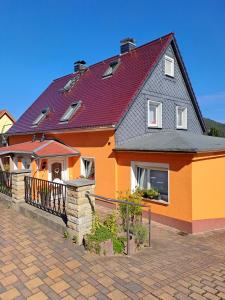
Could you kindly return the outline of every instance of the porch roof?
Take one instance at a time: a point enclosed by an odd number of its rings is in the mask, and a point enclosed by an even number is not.
[[[38,141],[32,141],[16,144],[9,146],[0,148],[0,156],[4,155],[15,154],[26,154],[31,155],[42,158],[46,157],[63,156],[78,156],[80,155],[79,151],[76,150],[71,147],[54,140],[48,140],[40,141],[36,140]]]

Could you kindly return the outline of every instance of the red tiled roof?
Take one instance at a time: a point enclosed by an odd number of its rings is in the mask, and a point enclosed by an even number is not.
[[[28,154],[33,155],[39,157],[61,156],[78,156],[79,152],[74,149],[70,147],[53,140],[45,140],[43,141],[36,141],[32,142],[32,141],[16,144],[6,147],[1,147],[0,150],[0,155],[5,155],[14,153],[15,154]]]
[[[127,109],[129,105],[150,72],[154,67],[161,55],[173,38],[172,33],[161,38],[139,47],[125,54],[115,56],[91,66],[88,69],[81,77],[70,92],[60,93],[59,89],[63,88],[70,78],[74,77],[74,73],[55,80],[49,86],[21,117],[8,132],[9,134],[46,131],[76,128],[114,125],[117,124]],[[68,108],[70,104],[78,100],[82,100],[82,105],[72,118],[67,124],[60,123],[60,119]],[[120,64],[115,73],[109,78],[102,79],[102,76],[108,67],[110,62],[117,60],[120,59]],[[50,112],[46,118],[36,127],[32,127],[32,123],[46,106],[50,108]]]

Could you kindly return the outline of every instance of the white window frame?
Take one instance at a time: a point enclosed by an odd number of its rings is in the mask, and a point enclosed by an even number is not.
[[[78,102],[73,102],[67,109],[61,118],[60,121],[62,123],[68,122],[74,115],[80,107],[81,105],[81,101],[76,101]],[[67,116],[69,112],[71,113],[69,115],[66,119],[66,115]]]
[[[175,68],[174,59],[172,57],[165,55],[165,66],[164,64],[165,71],[165,75],[172,77],[174,77]],[[167,62],[171,63],[171,73],[167,72],[166,68],[166,64]]]
[[[180,106],[176,106],[176,128],[179,129],[187,129],[187,107]],[[181,108],[182,112],[182,125],[179,125],[178,122],[178,112]]]
[[[46,117],[49,112],[49,107],[48,107],[44,109],[43,109],[33,122],[33,124],[32,122],[33,127],[37,127]]]
[[[150,200],[156,203],[160,203],[169,205],[170,203],[170,171],[169,164],[165,163],[144,162],[136,161],[131,161],[131,192],[134,192],[138,186],[137,185],[137,167],[139,167],[146,168],[151,170],[166,171],[168,172],[168,201],[160,200]]]
[[[162,103],[157,101],[148,100],[148,127],[153,128],[162,128]],[[156,124],[150,123],[150,105],[152,105],[156,106],[157,110],[156,108]]]
[[[94,171],[95,169],[94,178],[95,180],[96,176],[96,167],[95,158],[93,157],[81,157],[80,160],[80,172],[81,176],[87,177],[86,176],[85,167],[84,160],[91,161],[93,161],[94,165]]]

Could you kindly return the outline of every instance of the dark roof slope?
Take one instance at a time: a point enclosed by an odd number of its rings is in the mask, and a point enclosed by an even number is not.
[[[174,38],[172,33],[161,38],[139,47],[123,55],[118,55],[96,64],[89,67],[87,71],[82,75],[70,92],[60,93],[59,89],[63,88],[70,78],[75,77],[74,73],[55,80],[49,86],[19,119],[9,131],[9,134],[45,131],[87,127],[114,125],[118,122],[125,112],[129,104],[138,91],[150,72],[154,67],[170,42]],[[71,103],[77,100],[81,100],[82,104],[80,108],[70,121],[66,124],[59,123],[60,119]],[[109,63],[118,59],[120,59],[120,63],[115,73],[109,78],[102,79],[102,76],[108,67]],[[32,123],[46,106],[50,108],[50,112],[45,120],[42,121],[38,127],[32,127]]]
[[[175,131],[166,131],[159,133],[146,134],[129,140],[124,143],[124,144],[117,146],[116,150],[127,151],[141,151],[164,152],[185,152],[189,153],[221,151],[225,150],[225,138],[213,137],[208,136],[204,135],[199,135],[181,131]]]

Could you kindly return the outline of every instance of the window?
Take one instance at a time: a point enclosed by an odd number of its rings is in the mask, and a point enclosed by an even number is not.
[[[77,111],[81,104],[81,101],[77,101],[79,102],[75,102],[71,104],[64,114],[60,120],[60,122],[66,122],[70,120],[76,111]]]
[[[66,84],[63,88],[59,89],[59,92],[69,92],[78,80],[79,78],[79,76],[74,76],[76,77],[71,78]]]
[[[166,164],[147,163],[135,162],[133,165],[132,170],[134,178],[133,179],[132,189],[133,191],[138,187],[142,189],[150,189],[152,188],[156,190],[160,193],[159,200],[161,201],[168,202],[169,198],[168,185],[168,165]]]
[[[165,75],[167,75],[173,77],[174,77],[174,59],[168,56],[165,56]]]
[[[112,75],[113,75],[113,74],[116,70],[119,64],[119,61],[114,61],[110,63],[109,66],[103,75],[103,77],[108,77]]]
[[[42,120],[43,122],[43,120],[47,115],[49,111],[49,108],[45,108],[47,109],[43,109],[37,118],[33,121],[33,125],[35,126],[39,125]]]
[[[188,108],[184,107],[177,106],[176,109],[176,125],[177,129],[187,129],[187,109]]]
[[[151,127],[156,127],[161,128],[162,126],[162,103],[148,100],[148,126]]]
[[[93,158],[81,158],[81,175],[87,179],[95,179],[95,162]]]
[[[29,158],[22,158],[21,162],[22,160],[22,169],[28,169],[26,170],[30,169],[31,165],[31,159]]]

